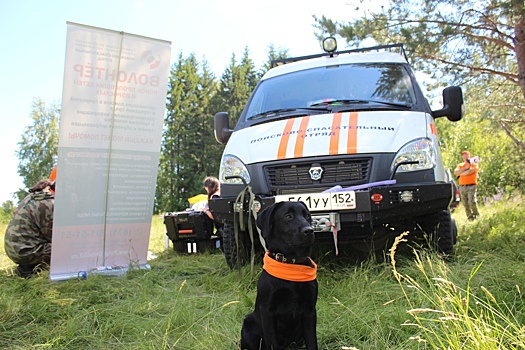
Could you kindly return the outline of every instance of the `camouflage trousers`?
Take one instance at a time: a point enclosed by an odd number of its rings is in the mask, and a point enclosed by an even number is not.
[[[6,246],[6,253],[9,258],[14,262],[19,265],[38,265],[42,264],[49,265],[51,256],[51,243],[43,243],[30,247],[26,247],[17,251],[13,251]]]
[[[468,220],[472,220],[476,219],[479,215],[478,207],[477,202],[477,185],[460,185],[459,188],[461,201],[465,208],[466,215]]]

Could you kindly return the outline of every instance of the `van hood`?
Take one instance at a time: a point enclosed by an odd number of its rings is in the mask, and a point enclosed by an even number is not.
[[[279,120],[253,126],[236,131],[232,134],[223,154],[235,155],[245,164],[250,164],[275,160],[344,154],[389,153],[395,153],[408,142],[418,138],[429,137],[435,137],[435,127],[433,118],[423,112],[391,111],[374,111],[370,112],[349,112],[308,116]]]

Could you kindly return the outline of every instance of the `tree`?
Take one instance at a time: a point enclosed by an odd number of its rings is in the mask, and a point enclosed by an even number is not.
[[[243,56],[238,64],[234,54],[232,54],[230,64],[222,75],[219,84],[219,89],[213,105],[221,109],[216,112],[223,111],[228,112],[230,116],[230,124],[232,127],[236,124],[245,105],[250,95],[260,78],[260,74],[255,71],[253,62],[249,57],[249,52],[246,47]]]
[[[212,161],[211,159],[217,152],[213,151],[214,139],[209,137],[213,129],[213,120],[209,115],[209,104],[215,90],[215,84],[214,75],[209,71],[206,61],[201,65],[192,53],[187,59],[180,54],[178,60],[171,69],[168,90],[168,98],[162,144],[156,194],[156,211],[179,211],[188,207],[187,199],[203,191],[201,182],[210,170],[210,163],[213,165],[218,164],[218,160]]]
[[[7,200],[1,204],[0,215],[0,223],[4,223],[7,224],[10,220],[14,211],[16,208],[14,204],[11,200]]]
[[[248,95],[248,98],[260,79],[261,74],[255,70],[254,64],[252,60],[249,55],[249,51],[248,47],[245,47],[241,61],[239,65],[245,75],[245,78]],[[244,107],[245,103],[241,106]]]
[[[33,109],[31,113],[33,124],[26,127],[18,143],[19,149],[16,154],[19,160],[18,169],[18,173],[22,178],[24,184],[28,189],[39,181],[48,177],[51,171],[56,164],[58,153],[59,119],[60,109],[55,105],[47,107],[44,101],[36,98],[33,103]],[[19,200],[23,199],[28,193],[25,189],[19,189],[17,195]]]
[[[272,61],[276,60],[281,59],[289,58],[288,49],[280,48],[278,50],[271,44],[268,48],[267,60],[263,65],[263,66],[260,71],[261,76],[268,71],[271,67]]]
[[[214,113],[216,110],[213,102],[213,98],[217,93],[217,82],[206,61],[202,61],[202,67],[200,96],[200,100],[203,101],[203,108],[201,114],[202,141],[203,159],[203,169],[206,175],[218,176],[221,158],[224,147],[224,145],[220,144],[215,140],[214,129]]]
[[[520,148],[525,149],[525,143],[518,138],[525,126],[524,114],[525,108],[525,8],[523,0],[393,0],[378,13],[369,12],[362,18],[346,23],[338,23],[324,17],[316,18],[319,38],[325,33],[332,35],[341,35],[351,46],[358,46],[367,39],[383,44],[403,42],[408,52],[411,64],[430,75],[435,81],[462,85],[466,87],[479,86],[489,86],[488,95],[504,86],[507,93],[513,96],[512,100],[489,101],[489,108],[499,109],[505,104],[505,116],[497,121]],[[515,99],[519,91],[521,98]]]

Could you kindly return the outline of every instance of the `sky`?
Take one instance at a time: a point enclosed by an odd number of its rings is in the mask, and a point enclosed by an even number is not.
[[[193,53],[200,62],[205,58],[212,70],[218,78],[229,64],[233,54],[240,60],[246,46],[257,70],[266,61],[269,44],[278,49],[288,49],[289,56],[300,56],[321,53],[317,39],[316,41],[313,14],[319,17],[323,15],[334,20],[346,21],[358,15],[347,0],[161,0],[0,0],[0,109],[2,125],[0,129],[0,155],[3,185],[0,189],[0,204],[11,199],[16,204],[13,193],[24,187],[22,179],[17,174],[18,159],[16,153],[24,130],[32,124],[31,114],[33,101],[40,98],[49,106],[61,103],[66,45],[67,22],[71,22],[144,36],[171,42],[171,65],[181,53],[184,58]],[[345,49],[345,44],[341,39],[338,44],[339,49]]]

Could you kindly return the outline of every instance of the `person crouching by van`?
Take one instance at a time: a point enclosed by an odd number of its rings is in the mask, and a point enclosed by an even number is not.
[[[41,270],[49,268],[51,253],[51,248],[53,221],[55,181],[47,179],[39,182],[29,190],[30,193],[21,201],[14,213],[7,227],[4,240],[5,251],[7,255],[14,263],[18,264],[15,273],[19,276],[25,278],[29,278]]]
[[[215,177],[211,176],[208,176],[204,179],[203,184],[204,188],[207,194],[208,200],[208,204],[211,199],[220,197],[220,184],[219,180]],[[203,211],[204,211],[209,218],[214,221],[214,224],[217,231],[217,235],[222,235],[222,224],[218,224],[214,219],[213,215],[209,209],[209,205],[207,204]]]
[[[471,157],[470,152],[465,150],[462,153],[463,162],[458,164],[454,171],[454,175],[459,176],[459,188],[461,201],[465,207],[466,215],[468,220],[476,220],[479,216],[479,212],[477,204],[477,195],[478,173],[479,170],[478,165]]]

